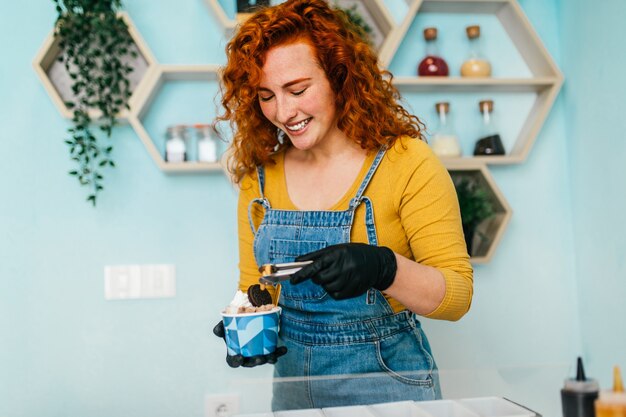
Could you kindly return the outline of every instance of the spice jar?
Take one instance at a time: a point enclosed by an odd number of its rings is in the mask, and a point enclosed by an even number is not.
[[[449,71],[448,66],[446,62],[439,54],[437,42],[437,36],[438,32],[436,27],[431,27],[424,29],[425,49],[425,56],[419,64],[418,67],[418,76],[449,76]]]
[[[217,161],[217,141],[214,130],[210,124],[199,124],[194,126],[197,134],[197,151],[198,161],[201,162],[211,163]]]
[[[463,77],[487,77],[491,75],[491,66],[488,60],[483,56],[480,34],[480,26],[476,25],[466,27],[466,31],[469,44],[469,50],[467,58],[462,64],[460,72]]]
[[[491,100],[483,100],[479,102],[479,109],[482,116],[482,123],[479,136],[479,138],[475,143],[474,156],[491,155],[504,155],[505,151],[497,126],[493,113],[494,107],[494,102]]]
[[[175,125],[167,128],[166,135],[165,158],[165,162],[176,163],[186,162],[187,158],[186,133],[186,126],[182,125]]]
[[[447,102],[439,102],[434,105],[438,115],[438,125],[432,136],[432,143],[431,145],[434,153],[440,157],[457,157],[461,156],[462,152],[458,137],[455,131],[449,116],[450,108],[450,104]]]

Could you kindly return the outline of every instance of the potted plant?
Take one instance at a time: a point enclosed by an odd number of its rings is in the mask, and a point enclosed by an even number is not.
[[[127,26],[125,22],[118,12],[121,7],[121,0],[53,0],[58,14],[54,34],[58,38],[61,51],[58,60],[62,62],[72,82],[71,88],[74,99],[65,102],[66,106],[73,112],[72,125],[68,130],[70,138],[65,141],[69,147],[71,159],[79,166],[68,173],[77,178],[80,184],[89,188],[88,200],[95,206],[98,193],[103,190],[103,182],[102,170],[108,167],[114,167],[110,137],[120,111],[129,108],[128,100],[132,93],[128,76],[133,70],[133,66],[128,63],[138,56]]]
[[[478,226],[485,220],[493,216],[495,213],[493,202],[486,188],[479,183],[475,178],[465,175],[459,175],[453,178],[459,202],[463,229],[468,252],[472,256],[473,249],[472,244]]]
[[[359,12],[357,8],[357,4],[353,4],[352,6],[348,7],[342,7],[337,1],[334,6],[336,9],[340,10],[345,13],[347,21],[352,25],[354,29],[367,43],[372,44],[372,36],[373,30],[363,17]]]

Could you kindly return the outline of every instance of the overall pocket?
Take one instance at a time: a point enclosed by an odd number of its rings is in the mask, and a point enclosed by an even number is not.
[[[408,328],[404,331],[388,336],[382,338],[377,341],[377,352],[379,364],[383,370],[396,380],[408,384],[431,388],[434,385],[432,374],[435,367],[434,360],[428,348],[428,342],[424,340],[425,336],[420,327]]]
[[[294,262],[296,257],[325,248],[327,245],[327,241],[307,241],[283,239],[270,239],[269,255],[271,263],[279,263]],[[293,286],[288,281],[284,281],[281,285],[281,296],[288,300],[319,300],[325,297],[327,293],[322,287],[314,283],[310,279]]]

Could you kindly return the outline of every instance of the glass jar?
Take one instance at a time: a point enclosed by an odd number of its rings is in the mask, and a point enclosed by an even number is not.
[[[237,0],[236,4],[237,6],[237,13],[254,13],[258,9],[262,7],[266,7],[270,5],[270,0]]]
[[[424,28],[425,50],[425,56],[419,64],[418,67],[418,76],[449,76],[449,71],[448,66],[446,62],[439,54],[437,42],[437,28],[434,27]]]
[[[195,125],[197,136],[197,154],[199,162],[212,163],[218,161],[217,152],[217,141],[214,130],[210,124],[201,124]]]
[[[461,76],[468,77],[487,77],[491,75],[491,63],[483,56],[480,34],[480,26],[476,25],[466,27],[466,29],[469,45],[469,50],[467,59],[463,63],[460,70]]]
[[[479,102],[479,109],[482,116],[482,122],[478,139],[475,144],[474,153],[475,156],[495,155],[504,155],[505,151],[496,122],[493,116],[494,104],[493,100],[483,100]]]
[[[186,126],[182,125],[176,125],[174,126],[168,126],[166,133],[165,161],[171,163],[179,163],[187,161],[186,130]]]
[[[439,102],[434,105],[438,116],[438,125],[432,136],[431,144],[433,151],[437,156],[446,158],[451,157],[460,157],[462,152],[458,137],[455,131],[449,116],[450,108],[450,104],[447,102]]]

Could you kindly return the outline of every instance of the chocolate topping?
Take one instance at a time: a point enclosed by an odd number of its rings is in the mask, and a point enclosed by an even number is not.
[[[272,304],[272,298],[269,292],[265,289],[261,289],[261,286],[258,284],[254,284],[248,288],[247,292],[250,303],[254,306],[257,307],[268,304]]]

